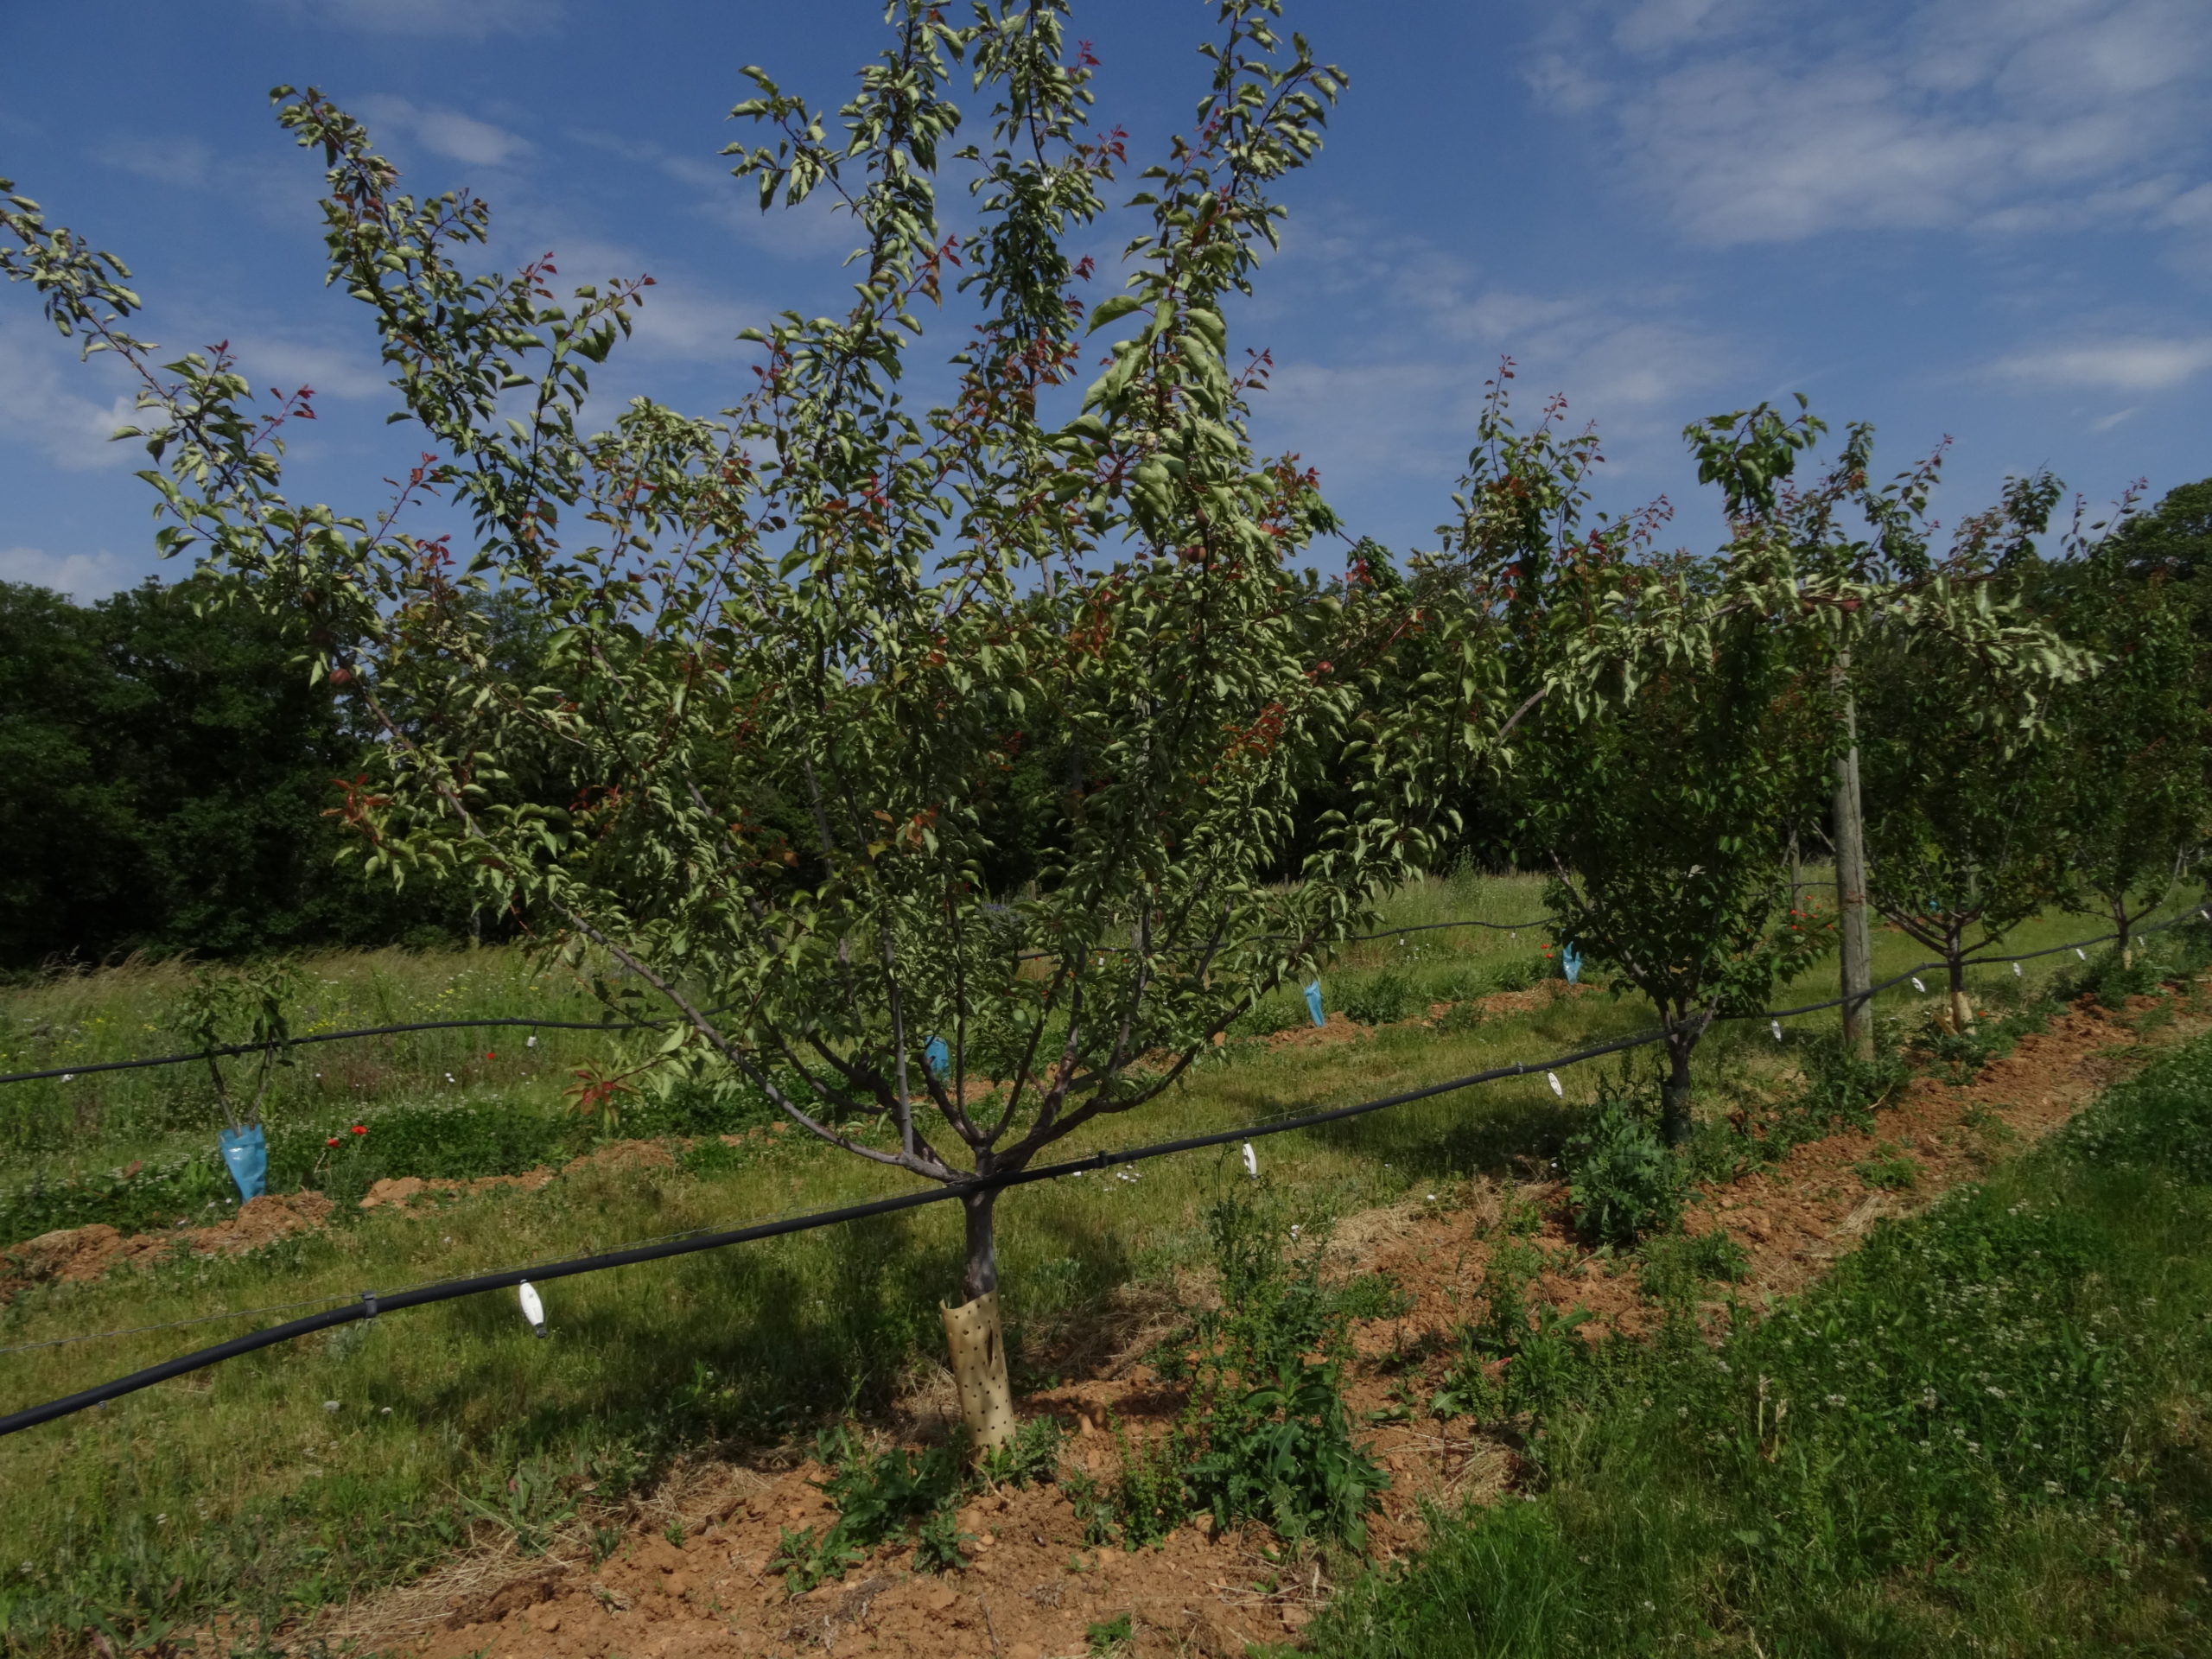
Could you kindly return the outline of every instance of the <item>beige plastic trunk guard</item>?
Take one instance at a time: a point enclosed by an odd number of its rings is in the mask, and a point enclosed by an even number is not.
[[[979,1451],[1001,1446],[1013,1436],[1016,1425],[1010,1394],[996,1293],[988,1293],[957,1308],[940,1304],[961,1409],[973,1446]]]

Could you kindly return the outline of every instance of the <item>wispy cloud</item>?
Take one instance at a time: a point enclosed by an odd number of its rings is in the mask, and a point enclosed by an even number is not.
[[[1999,359],[1991,366],[1999,378],[2011,381],[2126,393],[2150,393],[2172,390],[2212,368],[2212,335],[2178,339],[2133,335],[2015,353]]]
[[[1254,321],[1261,335],[1294,315],[1333,315],[1321,338],[1338,341],[1336,353],[1278,352],[1278,368],[1255,407],[1260,437],[1271,447],[1291,447],[1322,467],[1325,484],[1354,488],[1414,477],[1427,480],[1440,508],[1471,442],[1480,404],[1503,356],[1513,358],[1520,410],[1529,418],[1552,393],[1566,397],[1573,423],[1595,421],[1625,474],[1647,477],[1675,453],[1674,438],[1688,401],[1741,376],[1749,364],[1745,349],[1664,300],[1630,289],[1542,293],[1506,285],[1420,238],[1390,237],[1354,213],[1294,220],[1284,257],[1269,272],[1276,309]]]
[[[30,584],[62,592],[80,604],[112,594],[125,584],[131,575],[124,560],[105,550],[91,553],[57,554],[30,546],[0,546],[0,581]]]
[[[796,209],[778,207],[764,213],[759,207],[757,188],[734,179],[726,162],[671,152],[655,143],[595,130],[573,130],[570,139],[653,171],[696,190],[695,211],[732,232],[751,248],[785,258],[801,260],[848,253],[860,238],[853,220],[833,190],[821,189]]]
[[[518,134],[454,109],[420,106],[404,98],[385,94],[372,94],[357,100],[359,113],[365,118],[400,132],[434,154],[474,166],[505,167],[533,154],[536,146]]]
[[[73,345],[58,339],[51,329],[34,326],[29,318],[0,316],[0,385],[7,392],[0,400],[0,436],[41,454],[59,467],[79,472],[144,462],[142,450],[111,440],[117,429],[138,423],[132,397],[124,392],[101,402],[98,391],[117,383],[105,357],[83,365],[76,362]]]
[[[1953,228],[2024,234],[2112,223],[2168,226],[2212,207],[2190,207],[2212,164],[2201,115],[2212,85],[2212,10],[2194,0],[1923,0],[1819,16],[1720,0],[1649,0],[1624,15],[1592,4],[1558,11],[1525,72],[1530,85],[1561,114],[1603,109],[1624,175],[1694,238],[1721,245],[1791,240],[1832,231]]]
[[[215,170],[216,160],[211,147],[198,139],[112,137],[96,145],[92,152],[97,161],[162,184],[188,188],[207,187]]]
[[[301,387],[311,388],[320,397],[347,400],[368,399],[390,395],[388,370],[380,364],[376,346],[366,339],[350,344],[336,340],[318,340],[282,331],[265,334],[234,331],[229,343],[241,370],[258,391],[274,389],[282,396]]]

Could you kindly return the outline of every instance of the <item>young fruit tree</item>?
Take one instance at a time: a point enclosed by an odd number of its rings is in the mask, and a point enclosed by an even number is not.
[[[1556,400],[1532,433],[1513,429],[1500,378],[1484,411],[1480,438],[1459,496],[1462,520],[1445,531],[1477,601],[1505,618],[1511,696],[1538,705],[1513,756],[1526,836],[1553,861],[1548,893],[1554,937],[1649,1000],[1667,1027],[1661,1130],[1670,1144],[1689,1134],[1692,1054],[1717,1014],[1762,1007],[1772,986],[1800,971],[1828,942],[1825,918],[1793,905],[1786,856],[1789,827],[1817,798],[1830,747],[1827,652],[1850,586],[1815,583],[1795,566],[1789,538],[1773,532],[1774,485],[1819,427],[1760,407],[1689,429],[1707,473],[1729,486],[1732,542],[1713,558],[1648,552],[1660,512],[1582,525],[1587,474],[1599,457],[1592,434],[1566,435]]]
[[[2047,797],[2075,906],[2110,920],[2122,964],[2131,963],[2136,927],[2171,896],[2212,829],[2212,789],[2208,789],[2207,753],[2212,734],[2205,646],[2193,629],[2189,595],[2163,563],[2134,556],[2143,540],[2128,535],[2126,518],[2110,532],[2090,541],[2076,525],[2067,556],[2043,567],[2035,601],[2057,632],[2101,663],[2098,671],[2061,688],[2052,704]]]
[[[2059,488],[2046,474],[2010,480],[1997,506],[1961,520],[1942,557],[1935,556],[1924,505],[1934,462],[1908,475],[1900,490],[1861,497],[1882,557],[1935,611],[1978,625],[1979,633],[1909,626],[1903,617],[1877,617],[1853,655],[1850,679],[1859,716],[1870,902],[1893,927],[1938,956],[1947,969],[1945,1024],[1964,1032],[1975,1020],[1965,976],[1969,963],[2067,887],[2046,772],[2053,696],[2092,670],[2094,660],[2026,613],[2020,589]]]
[[[586,1083],[587,1106],[610,1091],[690,1077],[752,1091],[823,1143],[959,1194],[966,1218],[959,1341],[982,1349],[963,1402],[980,1439],[998,1439],[1010,1417],[997,1322],[996,1185],[1077,1130],[1166,1094],[1228,1024],[1276,985],[1304,977],[1431,853],[1451,786],[1485,754],[1497,723],[1488,632],[1441,580],[1323,588],[1303,563],[1336,525],[1309,472],[1253,451],[1245,416],[1268,362],[1230,356],[1226,321],[1283,214],[1270,190],[1313,156],[1342,75],[1274,30],[1274,0],[1228,0],[1194,126],[1142,174],[1125,288],[1086,312],[1071,243],[1094,237],[1124,145],[1087,129],[1092,60],[1064,38],[1064,0],[1003,0],[967,28],[912,0],[892,8],[887,44],[834,116],[749,70],[759,92],[733,111],[772,135],[734,164],[765,207],[829,194],[855,231],[854,301],[840,317],[785,316],[761,332],[756,381],[717,418],[636,399],[601,431],[585,427],[589,375],[629,331],[650,278],[554,291],[552,262],[472,276],[458,262],[487,235],[487,207],[466,194],[409,195],[361,124],[319,93],[278,89],[279,122],[325,159],[330,276],[371,310],[423,459],[373,512],[295,503],[283,493],[283,434],[306,397],[263,409],[219,350],[161,365],[125,327],[137,303],[121,266],[13,200],[5,269],[40,288],[55,323],[138,369],[165,552],[194,547],[262,600],[315,618],[323,673],[358,700],[382,738],[343,808],[377,869],[456,872],[587,972],[620,1012],[663,1021],[663,1035]],[[1262,880],[1294,836],[1297,781],[1325,752],[1351,770],[1350,798],[1281,884]],[[1033,881],[993,892],[990,825],[1039,823]],[[529,677],[503,673],[486,595],[537,621]],[[1057,795],[1042,815],[1010,799],[1032,733],[1053,743]],[[992,100],[986,136],[961,149],[951,82],[959,65]],[[947,365],[909,373],[934,319],[966,307]],[[572,800],[533,799],[513,782],[518,759],[578,783]],[[421,536],[408,528],[433,500],[466,510],[466,537]],[[945,227],[940,181],[960,169],[974,228]],[[1427,671],[1380,694],[1395,652],[1416,638]],[[1102,374],[1083,386],[1087,337],[1112,339]]]

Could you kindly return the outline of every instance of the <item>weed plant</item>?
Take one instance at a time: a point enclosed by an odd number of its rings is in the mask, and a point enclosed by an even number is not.
[[[1680,1224],[1688,1186],[1683,1160],[1663,1141],[1655,1109],[1630,1085],[1603,1078],[1589,1125],[1567,1142],[1564,1156],[1577,1229],[1589,1243],[1627,1248],[1648,1235],[1673,1231]]]
[[[1591,1317],[1584,1308],[1562,1313],[1546,1301],[1531,1299],[1529,1290],[1546,1265],[1543,1251],[1527,1237],[1516,1235],[1510,1217],[1493,1234],[1479,1291],[1481,1312],[1458,1332],[1457,1352],[1442,1389],[1432,1398],[1428,1409],[1440,1419],[1470,1415],[1484,1421],[1539,1416],[1578,1396],[1596,1359],[1578,1331]]]
[[[1316,1650],[1350,1656],[1618,1655],[1703,1651],[1786,1656],[2202,1653],[2212,1492],[2204,1363],[2212,1357],[2212,1267],[2202,1248],[2212,1205],[2212,1041],[2199,1040],[2120,1087],[2044,1148],[1913,1220],[1885,1222],[1819,1287],[1708,1348],[1678,1321],[1670,1338],[1591,1367],[1529,1449],[1538,1471],[1529,1499],[1435,1521],[1429,1553],[1408,1571],[1370,1575],[1309,1630]]]
[[[1916,1185],[1920,1172],[1918,1162],[1888,1141],[1878,1143],[1871,1156],[1853,1166],[1854,1172],[1868,1187],[1887,1191],[1904,1191]]]
[[[1352,1299],[1322,1285],[1319,1275],[1322,1226],[1291,1222],[1292,1209],[1275,1188],[1262,1183],[1249,1192],[1232,1189],[1217,1200],[1207,1216],[1223,1306],[1192,1322],[1168,1369],[1192,1380],[1190,1402],[1167,1434],[1136,1444],[1116,1424],[1120,1470],[1107,1490],[1089,1479],[1071,1487],[1091,1542],[1119,1541],[1130,1550],[1157,1542],[1195,1513],[1208,1513],[1219,1529],[1257,1521],[1291,1545],[1333,1541],[1359,1549],[1365,1541],[1365,1519],[1387,1481],[1381,1469],[1354,1440],[1342,1389]]]
[[[788,1593],[796,1597],[862,1561],[872,1549],[902,1538],[913,1543],[913,1566],[927,1573],[954,1570],[969,1565],[961,1547],[973,1539],[958,1529],[956,1510],[986,1482],[1021,1485],[1053,1477],[1058,1466],[1061,1434],[1056,1420],[1043,1416],[1026,1422],[1013,1441],[973,1462],[963,1432],[915,1454],[896,1446],[872,1453],[852,1426],[842,1424],[818,1435],[814,1455],[828,1473],[819,1484],[839,1513],[818,1537],[812,1528],[781,1531],[776,1558]]]
[[[1648,1300],[1673,1313],[1686,1313],[1713,1283],[1733,1284],[1742,1277],[1748,1266],[1748,1253],[1726,1233],[1718,1230],[1699,1234],[1678,1233],[1647,1239],[1636,1252],[1640,1287]]]
[[[1384,970],[1357,982],[1344,1001],[1344,1011],[1348,1018],[1362,1025],[1376,1026],[1390,1024],[1406,1017],[1414,1003],[1414,987],[1405,976],[1395,971]]]

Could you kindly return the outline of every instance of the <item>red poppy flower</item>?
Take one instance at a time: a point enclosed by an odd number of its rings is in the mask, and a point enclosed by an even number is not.
[[[340,1137],[334,1136],[327,1139],[327,1146],[334,1147],[340,1144]]]
[[[356,1124],[352,1127],[351,1133],[357,1135],[365,1135],[365,1125]]]

